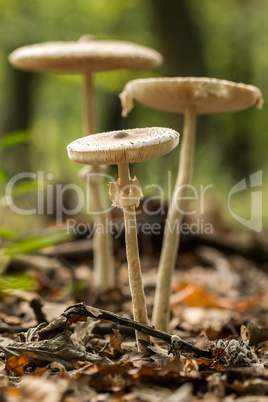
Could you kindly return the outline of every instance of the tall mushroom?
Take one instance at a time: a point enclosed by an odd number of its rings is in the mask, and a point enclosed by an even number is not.
[[[113,205],[123,209],[125,226],[126,251],[127,255],[130,288],[132,296],[134,319],[140,322],[148,324],[147,312],[144,293],[142,282],[141,269],[138,249],[136,225],[136,216],[135,209],[139,204],[142,193],[140,185],[136,177],[132,181],[129,171],[129,163],[140,162],[155,158],[165,154],[169,152],[176,147],[179,141],[179,134],[172,129],[151,127],[153,128],[135,129],[131,129],[120,131],[107,132],[81,138],[73,142],[67,147],[69,158],[74,161],[80,163],[90,165],[114,164],[118,165],[118,181],[114,183],[110,183],[110,195]],[[139,350],[144,352],[145,350],[139,340],[141,339],[149,341],[149,337],[139,332],[136,334]]]
[[[169,301],[171,290],[171,281],[179,246],[180,235],[179,231],[173,230],[176,221],[180,224],[183,218],[183,205],[187,190],[187,186],[190,182],[193,170],[196,129],[196,119],[198,114],[210,114],[239,111],[255,105],[260,109],[262,105],[262,95],[259,89],[254,86],[211,78],[195,78],[191,77],[181,78],[162,78],[140,79],[128,82],[120,95],[123,108],[123,117],[133,108],[132,100],[133,98],[145,105],[158,110],[184,114],[184,124],[177,179],[168,212],[158,272],[153,315],[153,324],[160,330],[167,331],[170,313]]]
[[[112,40],[96,40],[93,36],[85,35],[76,42],[50,42],[30,45],[19,48],[12,52],[9,56],[10,63],[16,67],[23,70],[38,72],[45,71],[63,73],[81,73],[84,77],[84,108],[85,112],[84,125],[84,135],[95,134],[97,131],[94,94],[94,88],[92,78],[93,73],[96,72],[119,69],[129,69],[136,70],[149,69],[157,66],[162,63],[162,56],[155,50],[136,44],[128,42]],[[104,230],[99,230],[94,235],[94,282],[104,288],[108,288],[114,284],[114,270],[112,258],[112,244],[111,235]],[[91,177],[96,176],[89,183],[92,202],[91,206],[94,222],[104,228],[109,215],[107,205],[102,189],[101,169],[96,168],[91,170]]]

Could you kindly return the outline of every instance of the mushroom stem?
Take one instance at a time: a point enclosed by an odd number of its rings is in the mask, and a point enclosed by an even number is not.
[[[108,202],[106,202],[106,196],[102,187],[103,180],[100,175],[97,180],[92,175],[93,179],[89,181],[89,189],[91,201],[91,208],[93,215],[94,226],[100,229],[95,231],[93,239],[94,267],[94,283],[104,289],[114,286],[114,271],[112,247],[112,240],[107,223],[111,221]],[[84,75],[84,108],[85,112],[84,125],[84,131],[85,135],[94,134],[97,132],[97,128],[94,95],[94,89],[91,72],[86,71]],[[92,167],[91,171],[91,175],[98,174],[98,167]]]
[[[97,131],[96,115],[95,106],[95,94],[91,72],[86,71],[84,75],[84,110],[85,118],[84,135],[86,136],[91,134],[95,134]]]
[[[183,218],[185,199],[192,174],[194,162],[195,141],[196,133],[196,116],[195,109],[191,107],[187,107],[184,114],[184,122],[182,144],[180,154],[179,168],[175,187],[169,208],[165,226],[164,236],[158,271],[155,297],[152,321],[155,327],[160,330],[167,332],[170,316],[170,300],[172,277],[172,273],[175,266],[180,240],[180,225]]]
[[[119,164],[118,167],[118,172],[120,184],[120,188],[121,187],[125,188],[124,187],[129,185],[131,182],[131,180],[129,168],[129,164]]]
[[[137,236],[136,223],[136,218],[135,205],[127,207],[123,208],[125,228],[125,238],[128,267],[128,273],[133,306],[133,312],[134,320],[148,325],[148,318],[142,279]],[[129,164],[120,164],[118,168],[120,187],[124,187],[131,184],[131,180],[129,172]],[[144,340],[150,342],[149,336],[139,331],[136,331],[136,337],[139,351],[146,354],[146,348],[138,340]]]
[[[92,180],[90,180],[88,188],[90,192],[91,210],[93,213],[94,226],[96,229],[94,233],[93,240],[94,266],[94,283],[100,286],[104,289],[114,286],[114,274],[112,254],[112,245],[110,233],[108,229],[109,227],[108,223],[110,222],[109,213],[107,212],[108,208],[102,189],[102,177],[95,179],[94,175]]]

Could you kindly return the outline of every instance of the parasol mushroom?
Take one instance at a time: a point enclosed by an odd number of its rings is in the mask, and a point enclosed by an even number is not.
[[[133,98],[145,105],[158,110],[184,114],[184,122],[183,135],[177,179],[167,217],[158,273],[153,314],[153,324],[162,331],[167,331],[169,319],[169,299],[171,291],[171,279],[179,246],[180,232],[172,230],[176,221],[181,223],[183,216],[183,204],[187,191],[187,186],[190,182],[194,163],[194,153],[196,130],[196,119],[198,114],[210,114],[239,111],[254,106],[261,108],[262,104],[262,95],[259,89],[254,86],[211,78],[197,78],[191,77],[175,78],[159,78],[139,79],[128,82],[120,96],[123,109],[122,115],[126,116],[133,106],[132,100]],[[180,199],[176,198],[180,192]]]
[[[93,82],[92,77],[93,73],[103,71],[119,69],[126,69],[139,70],[152,68],[162,64],[162,57],[157,51],[134,43],[114,40],[96,40],[92,35],[84,35],[76,42],[48,42],[21,47],[12,52],[9,56],[10,63],[21,70],[38,72],[45,71],[63,73],[81,73],[84,77],[84,107],[85,111],[84,128],[84,135],[94,134],[97,132]],[[112,258],[112,242],[111,235],[104,230],[94,234],[94,282],[104,288],[108,288],[114,284],[114,276]],[[90,190],[92,201],[93,216],[95,223],[105,226],[105,222],[109,219],[108,213],[102,212],[108,210],[102,191],[102,181],[100,175],[100,171],[97,167],[95,170],[91,170],[91,177],[96,173],[96,180],[90,180]]]
[[[125,226],[126,251],[127,257],[130,288],[132,296],[134,320],[147,324],[148,322],[145,298],[142,282],[141,269],[138,248],[136,225],[136,214],[135,209],[139,204],[142,193],[140,185],[136,177],[132,180],[130,176],[129,167],[130,163],[140,162],[155,158],[165,154],[169,152],[176,147],[179,141],[179,134],[172,129],[152,127],[153,128],[135,129],[130,129],[122,131],[115,131],[96,134],[93,136],[87,136],[72,142],[67,148],[69,157],[72,160],[79,163],[90,165],[114,164],[118,165],[118,172],[119,178],[116,183],[110,183],[110,195],[113,205],[123,209]],[[142,339],[149,342],[149,337],[141,332],[137,332],[136,336],[139,350],[145,352],[145,347],[138,341]]]

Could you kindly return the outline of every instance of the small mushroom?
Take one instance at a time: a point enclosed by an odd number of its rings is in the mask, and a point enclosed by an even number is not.
[[[184,124],[177,179],[169,209],[166,224],[158,272],[155,300],[153,314],[153,324],[160,330],[167,331],[170,312],[169,301],[171,290],[171,280],[179,245],[179,239],[180,233],[172,229],[176,221],[181,222],[183,218],[183,204],[187,191],[187,186],[190,182],[194,163],[194,154],[196,130],[196,120],[198,114],[210,114],[239,111],[254,106],[261,108],[263,102],[260,90],[254,86],[211,78],[195,78],[191,77],[181,78],[159,78],[139,79],[128,82],[120,96],[123,109],[122,115],[126,116],[133,106],[133,98],[145,105],[158,110],[184,114]],[[176,199],[180,191],[180,200]]]
[[[129,171],[129,164],[144,161],[158,157],[167,153],[176,147],[179,141],[179,134],[172,129],[151,127],[153,128],[135,129],[120,131],[107,132],[81,138],[73,142],[67,147],[69,158],[76,162],[89,165],[100,165],[104,164],[111,165],[118,164],[118,172],[119,178],[117,182],[111,183],[109,192],[113,205],[123,209],[125,226],[126,253],[127,257],[130,288],[132,296],[134,320],[147,324],[148,322],[145,298],[142,282],[141,269],[138,248],[136,225],[136,216],[135,209],[139,204],[142,193],[140,185],[136,177],[132,181]],[[141,332],[137,332],[136,336],[139,350],[145,352],[145,347],[138,341],[142,339],[149,342],[149,337]]]
[[[85,112],[84,127],[84,135],[95,134],[97,131],[94,94],[94,87],[92,79],[93,72],[98,72],[119,69],[126,69],[139,70],[152,68],[161,64],[163,60],[161,55],[157,51],[134,43],[114,40],[96,40],[92,35],[84,35],[76,42],[48,42],[21,47],[12,52],[9,56],[10,63],[21,70],[38,72],[45,71],[63,73],[81,73],[84,77],[84,108]],[[114,284],[114,275],[112,253],[112,242],[111,235],[104,230],[94,234],[94,279],[95,283],[105,289]],[[98,182],[90,179],[90,190],[92,201],[92,205],[94,222],[102,224],[105,228],[105,223],[109,218],[109,214],[102,212],[108,210],[102,188],[102,181],[97,167],[95,170],[91,170],[91,175],[97,172]],[[102,242],[106,245],[104,253],[99,252]],[[85,176],[85,171],[81,174]]]

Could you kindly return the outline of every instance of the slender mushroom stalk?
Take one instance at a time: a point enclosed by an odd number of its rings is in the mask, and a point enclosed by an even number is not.
[[[90,206],[91,213],[93,213],[93,217],[94,225],[96,228],[93,238],[93,253],[94,257],[93,261],[94,265],[94,283],[100,285],[104,290],[114,285],[114,270],[112,246],[112,239],[108,230],[106,230],[107,224],[111,219],[109,211],[109,206],[104,193],[103,184],[103,178],[100,174],[102,173],[99,166],[90,166],[91,169],[88,169],[87,172],[90,176],[88,183],[89,184]]]
[[[47,71],[58,72],[79,73],[84,75],[84,107],[85,111],[84,128],[84,135],[94,134],[97,132],[94,94],[93,73],[101,71],[120,69],[129,69],[136,70],[153,68],[161,64],[163,60],[162,56],[154,50],[143,46],[128,42],[109,40],[98,41],[92,35],[84,35],[76,42],[50,42],[21,47],[10,54],[9,61],[17,68],[28,71]],[[108,207],[105,203],[105,198],[102,187],[103,182],[100,176],[98,180],[94,180],[94,174],[100,172],[97,170],[91,170],[90,191],[93,216],[94,223],[102,226],[103,230],[95,231],[93,239],[94,245],[94,282],[105,289],[114,285],[114,270],[112,248],[112,238],[110,233],[105,230],[107,220],[109,220]]]
[[[100,286],[104,289],[114,286],[115,279],[112,244],[112,237],[108,230],[106,230],[108,224],[105,224],[111,220],[108,203],[105,196],[103,186],[103,177],[98,173],[101,173],[98,166],[91,166],[88,170],[90,179],[88,180],[91,205],[91,211],[93,215],[94,228],[99,226],[100,230],[95,230],[93,238],[93,245],[94,283]],[[95,105],[95,91],[93,83],[93,79],[91,71],[86,70],[84,73],[84,116],[84,130],[85,136],[97,133],[97,127]]]
[[[158,269],[156,289],[152,321],[157,329],[164,331],[168,328],[169,320],[169,301],[171,292],[171,288],[173,268],[175,265],[179,247],[180,239],[180,231],[175,229],[176,222],[180,223],[177,227],[179,230],[183,216],[184,206],[188,188],[187,187],[191,180],[194,164],[195,143],[196,131],[196,115],[194,107],[187,107],[185,111],[184,118],[183,136],[182,138],[178,173],[174,190],[168,212],[165,228],[160,260]]]
[[[259,89],[251,85],[239,84],[224,80],[220,80],[213,78],[175,77],[173,78],[154,78],[133,80],[126,84],[124,90],[120,95],[123,109],[121,115],[126,116],[133,106],[132,98],[134,98],[145,105],[158,110],[163,110],[176,113],[184,113],[184,127],[178,174],[174,191],[170,205],[166,222],[156,286],[155,302],[153,312],[153,323],[158,329],[167,332],[170,313],[170,305],[169,301],[171,290],[172,273],[175,266],[180,240],[180,232],[173,229],[178,229],[183,218],[183,205],[187,190],[187,186],[190,182],[193,171],[196,123],[196,114],[210,114],[239,111],[254,106],[262,108],[262,95]]]
[[[131,179],[129,171],[129,163],[139,162],[155,158],[171,151],[179,143],[179,134],[169,128],[152,128],[127,130],[96,134],[92,136],[84,137],[73,142],[67,147],[69,158],[76,162],[90,165],[113,164],[118,165],[118,173],[119,179],[115,182],[110,183],[110,188],[109,192],[113,205],[123,209],[125,226],[126,252],[128,265],[129,281],[132,298],[134,319],[145,324],[148,323],[146,304],[142,281],[141,267],[138,248],[136,224],[136,214],[135,209],[139,204],[142,193],[140,185],[136,177]],[[151,341],[148,336],[139,332],[136,333],[137,342],[139,351],[146,353],[146,348],[139,340]]]
[[[95,89],[94,89],[92,73],[89,71],[85,71],[84,76],[84,117],[85,115],[84,122],[84,135],[86,136],[92,134],[94,134],[98,132],[97,127],[96,117],[95,104]]]
[[[132,206],[123,207],[124,220],[125,226],[125,234],[126,252],[128,264],[128,272],[131,295],[132,295],[133,313],[134,320],[148,325],[148,318],[145,297],[142,280],[141,268],[138,245],[136,225],[136,216],[135,205],[130,205]],[[119,185],[123,190],[125,200],[130,194],[130,188],[133,182],[130,176],[129,169],[129,164],[118,164]],[[149,336],[137,330],[136,336],[138,344],[138,350],[146,354],[146,348],[138,341],[143,340],[149,343],[150,341]]]

